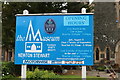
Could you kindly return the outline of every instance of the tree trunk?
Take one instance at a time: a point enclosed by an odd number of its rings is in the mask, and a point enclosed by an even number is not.
[[[12,57],[11,61],[14,62],[14,49],[12,49]]]
[[[8,48],[5,52],[5,61],[8,61]]]

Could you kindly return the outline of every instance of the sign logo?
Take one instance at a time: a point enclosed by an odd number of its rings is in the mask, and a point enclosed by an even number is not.
[[[39,41],[42,41],[42,37],[41,36],[39,28],[36,33],[35,35],[35,33],[32,26],[32,22],[30,20],[30,22],[27,33],[26,38],[27,43],[26,41],[25,44],[25,52],[42,52],[42,42]],[[35,41],[36,42],[31,42],[31,41]]]
[[[26,37],[22,37],[22,35],[18,35],[17,38],[16,42],[17,41],[25,41],[25,52],[37,52],[42,53],[42,41],[41,43],[42,39],[41,34],[39,29],[37,29],[37,32],[35,32],[32,25],[32,21],[30,21],[27,33]]]
[[[52,19],[48,19],[45,23],[44,30],[45,28],[46,33],[51,34],[55,31],[56,27],[55,23]]]

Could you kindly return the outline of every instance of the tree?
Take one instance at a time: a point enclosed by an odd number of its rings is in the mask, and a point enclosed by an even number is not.
[[[80,2],[69,2],[67,5],[68,13],[81,13],[81,9],[83,8],[87,8],[86,9],[87,14],[88,12],[92,12],[93,8],[94,9],[93,5],[89,5],[89,3],[87,1],[86,3]]]
[[[15,15],[18,14],[22,14],[23,12],[23,10],[27,9],[31,14],[42,13],[57,13],[62,12],[60,11],[66,8],[65,6],[62,6],[63,2],[59,3],[57,1],[56,3],[50,2],[41,2],[43,3],[39,2],[40,3],[34,2],[23,2],[19,3],[15,2],[11,2],[8,4],[3,4],[2,7],[3,8],[2,11],[2,23],[3,21],[2,26],[2,34],[3,32],[2,37],[2,44],[3,42],[2,46],[6,49],[13,49],[15,44]]]
[[[11,2],[8,4],[2,4],[2,46],[6,49],[14,49],[15,43],[15,19],[16,21],[15,16],[17,14],[21,14],[24,12],[22,11],[26,9],[30,12],[29,13],[33,14],[40,13],[61,13],[62,10],[66,10],[67,8],[68,12],[80,12],[80,9],[83,7],[87,8],[87,12],[89,12],[94,8],[89,5],[87,4],[89,3],[83,4],[85,3],[71,2],[67,3],[68,4],[63,6],[64,3],[66,3],[66,2],[19,2],[21,3],[15,2]]]

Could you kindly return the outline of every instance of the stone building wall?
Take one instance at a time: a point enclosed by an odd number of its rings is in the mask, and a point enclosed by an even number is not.
[[[116,53],[118,57],[118,53],[115,52],[116,46],[118,43],[120,39],[120,28],[117,27],[117,16],[116,7],[116,3],[112,2],[106,3],[108,2],[98,2],[100,3],[95,3],[95,13],[94,22],[95,20],[94,25],[95,25],[94,28],[94,34],[95,32],[94,36],[95,44],[94,49],[95,47],[94,51],[95,57],[95,62],[98,62],[102,60],[103,59],[108,59],[109,61],[113,60],[114,61],[118,64],[120,64],[120,62],[118,62],[118,58],[116,57]],[[99,55],[99,60],[96,60],[96,56],[97,56],[96,54],[100,54]],[[97,51],[95,50],[99,50],[99,52]],[[119,51],[120,53],[120,48]],[[116,61],[117,59],[117,63]],[[120,57],[120,54],[119,55]]]

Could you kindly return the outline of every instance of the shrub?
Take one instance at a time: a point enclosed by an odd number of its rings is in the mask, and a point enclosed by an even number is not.
[[[2,74],[6,75],[9,74],[13,75],[14,76],[19,76],[21,72],[21,67],[17,65],[14,64],[14,62],[3,62],[2,65]]]
[[[41,76],[41,78],[58,78],[58,74],[56,77],[55,73],[51,72],[49,72],[46,70],[45,72],[44,70],[44,75]]]
[[[104,66],[100,66],[96,68],[98,69],[96,70],[103,71],[106,69]]]
[[[2,76],[2,80],[12,80],[16,78],[12,75],[10,74],[8,75],[6,75]]]
[[[27,71],[27,78],[32,79],[39,79],[44,78],[44,80],[48,78],[53,78],[51,79],[55,78],[59,78],[59,75],[57,75],[51,71],[44,70],[40,70],[37,68],[33,71]]]

